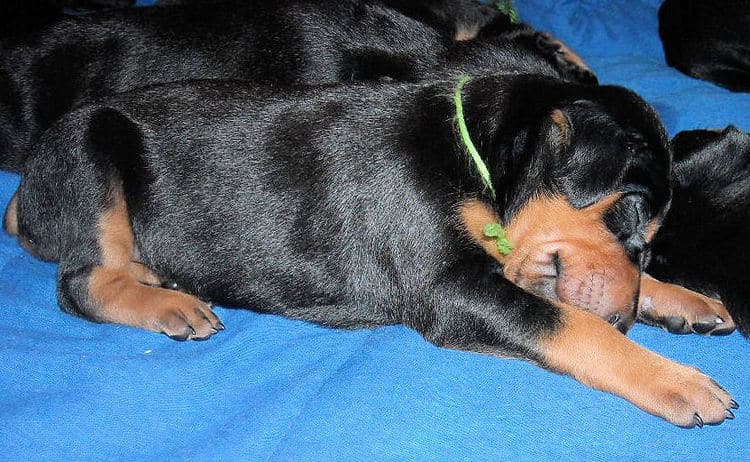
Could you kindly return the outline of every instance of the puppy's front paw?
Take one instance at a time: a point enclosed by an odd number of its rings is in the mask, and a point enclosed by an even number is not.
[[[660,282],[648,276],[643,277],[638,312],[638,320],[646,324],[662,327],[670,332],[680,334],[695,333],[703,335],[727,335],[734,331],[735,325],[730,314],[721,302],[676,285]]]
[[[660,374],[650,379],[648,388],[650,396],[644,396],[644,402],[642,408],[679,426],[688,428],[697,426],[721,424],[724,420],[734,418],[733,410],[739,407],[730,394],[709,377],[697,369],[676,363],[670,363],[668,367],[663,369]]]

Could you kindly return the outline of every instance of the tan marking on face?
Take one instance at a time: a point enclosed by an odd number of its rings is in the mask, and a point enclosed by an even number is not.
[[[671,317],[684,319],[688,330],[694,323],[712,323],[718,316],[724,321],[714,327],[728,334],[736,327],[730,314],[721,302],[680,286],[659,281],[648,275],[644,274],[642,278],[639,302],[638,316],[640,320],[648,324],[662,325],[664,320]]]
[[[6,233],[12,236],[17,236],[18,232],[17,197],[19,192],[15,192],[6,209],[4,217],[4,228]]]
[[[516,247],[504,262],[504,275],[518,285],[551,300],[558,300],[596,313],[605,320],[617,314],[624,320],[630,321],[635,315],[634,299],[638,289],[640,273],[638,267],[631,261],[622,245],[609,230],[603,220],[603,216],[619,198],[619,195],[612,195],[585,209],[575,209],[565,199],[558,197],[543,197],[532,200],[520,210],[506,227],[509,239]],[[556,254],[562,271],[557,275],[553,259]]]
[[[645,239],[648,242],[652,242],[662,224],[662,220],[658,218],[653,218],[649,223],[646,228]]]
[[[467,41],[475,39],[479,33],[479,29],[477,25],[473,25],[469,26],[465,25],[459,25],[456,32],[454,36],[454,41]]]
[[[550,117],[554,124],[557,126],[559,135],[558,142],[558,146],[568,146],[571,141],[571,131],[572,129],[570,121],[563,111],[557,109],[552,111]]]
[[[498,217],[489,206],[478,200],[467,201],[460,206],[460,215],[464,228],[471,239],[502,265],[505,277],[522,288],[552,301],[560,301],[594,312],[606,320],[617,314],[621,317],[624,327],[628,327],[635,317],[634,299],[638,289],[640,273],[637,266],[628,257],[623,247],[605,225],[603,216],[621,196],[614,194],[589,207],[577,210],[562,197],[541,197],[531,200],[514,216],[506,227],[507,236],[514,248],[508,257],[498,253],[494,239],[485,237],[483,232],[485,224],[498,221]],[[557,274],[553,255],[558,257],[563,272]]]
[[[498,262],[503,263],[506,257],[498,251],[495,239],[488,237],[484,235],[484,227],[489,223],[499,223],[500,221],[494,211],[485,203],[477,199],[473,199],[465,202],[460,206],[459,213],[464,229],[472,240],[481,247]]]

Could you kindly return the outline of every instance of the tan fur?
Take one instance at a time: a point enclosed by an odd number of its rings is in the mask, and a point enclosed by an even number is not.
[[[706,322],[720,316],[724,322],[716,327],[723,329],[733,329],[735,325],[729,313],[721,302],[685,288],[672,284],[661,282],[648,275],[643,274],[639,302],[639,316],[645,316],[650,320],[657,320],[669,317],[677,317],[685,319],[689,325],[702,320]]]
[[[4,219],[4,228],[7,233],[12,236],[18,236],[18,227],[17,204],[17,197],[18,193],[16,192],[11,199],[6,209]]]
[[[550,117],[554,124],[558,127],[559,137],[558,142],[558,146],[567,146],[570,144],[572,136],[571,131],[572,129],[570,121],[563,111],[556,109],[551,112]]]
[[[467,41],[475,39],[478,35],[480,29],[475,25],[470,26],[462,25],[458,27],[453,40],[458,41]]]
[[[620,195],[612,195],[585,209],[575,209],[563,197],[539,197],[532,200],[520,210],[506,227],[507,235],[515,247],[509,256],[499,256],[491,248],[492,241],[476,239],[482,231],[476,224],[484,218],[475,203],[463,213],[464,221],[470,236],[503,264],[504,273],[507,278],[522,287],[546,298],[572,304],[597,313],[605,319],[615,314],[620,314],[630,318],[635,316],[633,302],[638,288],[639,272],[637,266],[631,262],[622,246],[604,224],[602,217],[618,199]],[[556,252],[559,256],[564,271],[559,275],[552,274],[552,256]],[[550,289],[550,279],[555,277],[554,286]]]
[[[553,337],[544,339],[540,343],[545,364],[552,369],[571,376],[596,389],[613,393],[626,399],[647,412],[664,418],[679,426],[693,426],[694,414],[698,413],[705,423],[717,423],[724,420],[726,410],[730,408],[731,396],[708,377],[696,369],[673,362],[632,342],[604,321],[591,314],[566,305],[560,305],[563,325]]]
[[[562,53],[567,61],[583,69],[591,70],[589,66],[585,63],[581,57],[570,49],[565,43],[560,40],[555,38],[548,34],[547,35],[551,41],[559,46],[559,52]]]
[[[216,332],[221,323],[207,304],[192,296],[179,292],[151,286],[161,284],[161,279],[141,263],[132,261],[137,253],[134,246],[133,235],[125,202],[119,197],[102,216],[99,225],[99,244],[101,255],[101,265],[93,268],[89,280],[89,297],[96,307],[95,312],[89,314],[101,322],[111,322],[139,327],[173,336],[189,338],[205,338]]]
[[[538,274],[539,262],[548,259],[548,254],[556,252],[561,256],[564,272],[558,282],[557,297],[563,302],[584,305],[584,299],[596,298],[601,301],[590,300],[601,316],[608,317],[614,311],[623,310],[627,311],[632,305],[639,278],[638,268],[630,261],[621,245],[603,222],[603,215],[618,199],[620,195],[612,195],[587,208],[577,210],[561,197],[542,197],[531,201],[518,213],[507,227],[508,237],[516,247],[505,262],[504,275],[521,286],[533,283]],[[585,287],[594,282],[595,288]]]
[[[487,223],[499,222],[499,219],[492,209],[485,203],[475,199],[464,202],[460,208],[459,213],[464,229],[475,243],[479,245],[491,256],[498,262],[503,263],[506,257],[498,251],[495,240],[484,235],[484,228]]]

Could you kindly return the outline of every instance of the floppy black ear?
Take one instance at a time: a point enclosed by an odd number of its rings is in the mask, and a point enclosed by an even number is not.
[[[673,153],[673,160],[676,162],[684,160],[703,149],[723,136],[723,132],[716,130],[692,130],[679,132],[672,141]]]

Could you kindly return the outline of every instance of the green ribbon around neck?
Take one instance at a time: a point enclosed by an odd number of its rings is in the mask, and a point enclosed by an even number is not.
[[[492,198],[496,199],[496,194],[491,181],[491,177],[488,169],[486,165],[472,141],[469,134],[464,115],[462,99],[462,92],[465,85],[470,79],[470,76],[466,75],[460,78],[456,87],[454,95],[454,101],[456,112],[455,118],[457,123],[459,134],[464,146],[471,157],[486,188],[490,190]]]
[[[494,4],[495,8],[503,13],[509,17],[511,23],[518,24],[521,22],[520,17],[518,13],[513,4],[513,0],[497,0]]]
[[[454,101],[456,112],[455,118],[460,136],[464,146],[473,161],[478,172],[485,186],[490,192],[493,200],[496,200],[496,193],[492,183],[490,174],[488,169],[471,139],[469,134],[464,115],[462,97],[463,88],[470,79],[470,76],[466,75],[460,78],[456,87],[454,95]],[[509,255],[513,247],[512,243],[508,240],[506,232],[501,223],[488,223],[484,228],[483,232],[486,237],[495,239],[498,251],[504,255]]]

